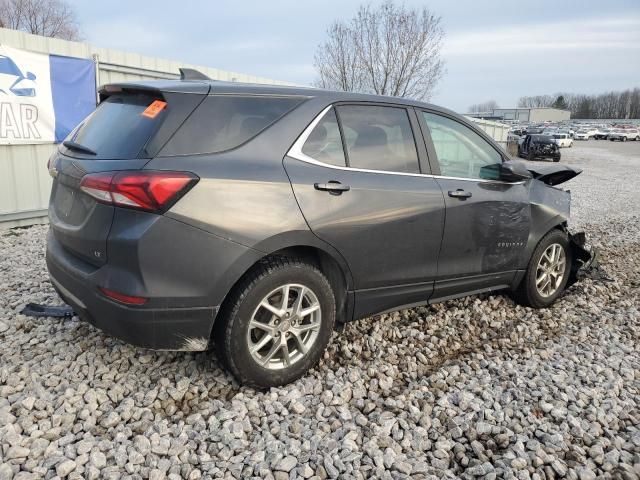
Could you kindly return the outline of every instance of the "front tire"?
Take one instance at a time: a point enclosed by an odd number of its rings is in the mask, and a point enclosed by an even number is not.
[[[569,241],[567,234],[560,230],[554,229],[544,236],[534,250],[523,279],[512,295],[517,303],[535,308],[544,308],[550,306],[563,292],[567,284],[571,268],[572,260]]]
[[[214,338],[219,358],[241,384],[258,388],[266,388],[284,385],[301,377],[318,362],[331,337],[336,317],[335,297],[331,286],[327,279],[317,267],[302,260],[283,257],[262,260],[231,293],[214,325]]]

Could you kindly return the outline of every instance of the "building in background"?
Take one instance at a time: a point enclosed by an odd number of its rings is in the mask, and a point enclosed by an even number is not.
[[[471,113],[466,115],[471,117],[510,122],[529,122],[534,123],[552,121],[554,122],[568,120],[570,119],[570,111],[561,109],[546,107],[538,107],[534,108],[497,108],[487,112]]]

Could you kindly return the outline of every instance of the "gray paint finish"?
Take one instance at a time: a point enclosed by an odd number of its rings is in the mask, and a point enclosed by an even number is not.
[[[214,95],[268,95],[301,97],[302,103],[246,143],[224,153],[165,156],[159,143],[153,148],[161,152],[150,160],[141,158],[122,161],[94,160],[64,151],[55,154],[54,165],[58,170],[50,205],[51,234],[46,255],[51,274],[66,300],[87,305],[80,313],[94,323],[128,341],[153,348],[176,349],[203,347],[220,307],[241,278],[260,260],[274,252],[293,251],[319,259],[322,266],[336,265],[342,296],[342,321],[405,306],[513,286],[524,269],[536,244],[551,228],[566,228],[570,195],[535,178],[522,178],[514,182],[442,177],[439,173],[432,143],[414,111],[416,107],[445,115],[471,128],[494,147],[507,162],[508,157],[484,132],[447,109],[399,99],[310,89],[226,84],[222,82],[145,82],[125,87],[155,90],[179,103],[181,94],[190,98],[181,115],[196,107],[192,97],[206,91]],[[406,174],[331,166],[300,155],[295,143],[327,106],[338,103],[370,103],[407,107],[422,173]],[[168,170],[192,172],[200,181],[167,211],[159,213],[143,212],[99,203],[78,189],[79,180],[87,173],[122,169]],[[150,299],[143,307],[124,307],[98,294],[99,286]],[[320,190],[314,185],[338,182],[349,189],[339,192]],[[153,337],[145,338],[144,323],[147,318],[155,318]],[[449,196],[450,190],[471,192],[471,197]],[[170,132],[164,132],[166,142],[170,142]],[[554,173],[546,170],[543,180]]]

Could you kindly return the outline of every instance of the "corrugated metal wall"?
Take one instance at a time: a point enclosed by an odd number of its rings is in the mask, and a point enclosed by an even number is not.
[[[178,78],[178,68],[183,67],[195,68],[213,79],[253,83],[288,84],[285,82],[249,75],[225,71],[208,67],[198,66],[131,53],[100,48],[87,44],[43,37],[7,29],[0,28],[0,44],[31,51],[82,58],[94,59],[98,65],[97,80],[99,84],[126,81]],[[0,229],[46,222],[46,211],[51,183],[46,167],[47,160],[56,147],[52,144],[41,144],[37,145],[18,145],[12,146],[0,145]]]
[[[466,117],[472,121],[481,129],[497,142],[500,145],[506,150],[507,148],[508,134],[510,127],[509,125],[498,122],[485,120],[471,117]]]

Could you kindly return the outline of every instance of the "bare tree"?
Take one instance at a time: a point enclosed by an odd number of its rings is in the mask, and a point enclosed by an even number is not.
[[[491,112],[495,109],[499,108],[499,106],[495,100],[490,100],[485,102],[471,105],[468,110],[469,113],[478,113]]]
[[[444,63],[440,56],[440,52],[444,35],[441,25],[441,18],[435,15],[427,8],[415,9],[395,5],[392,1],[388,1],[375,8],[369,5],[360,7],[355,17],[350,22],[336,21],[327,30],[327,40],[318,47],[314,63],[319,75],[317,84],[324,88],[413,98],[425,100],[431,96],[437,83],[444,72]]]
[[[320,75],[320,85],[324,88],[331,88],[342,91],[362,91],[364,84],[364,76],[362,71],[359,67],[359,59],[350,37],[350,28],[340,22],[336,22],[328,29],[328,38],[316,54],[315,63]]]
[[[542,95],[531,97],[520,97],[519,106],[529,107],[548,106],[553,106],[557,108],[565,108],[571,110],[571,118],[584,119],[640,119],[640,88],[637,87],[623,91],[610,92],[594,95],[577,94],[562,92],[551,95]]]
[[[518,103],[518,107],[525,108],[529,108],[550,107],[557,98],[551,95],[537,95],[535,96],[529,96],[521,97]]]
[[[81,36],[75,13],[71,7],[63,0],[0,0],[0,26],[7,28],[24,31],[33,34],[70,40],[80,40]]]

